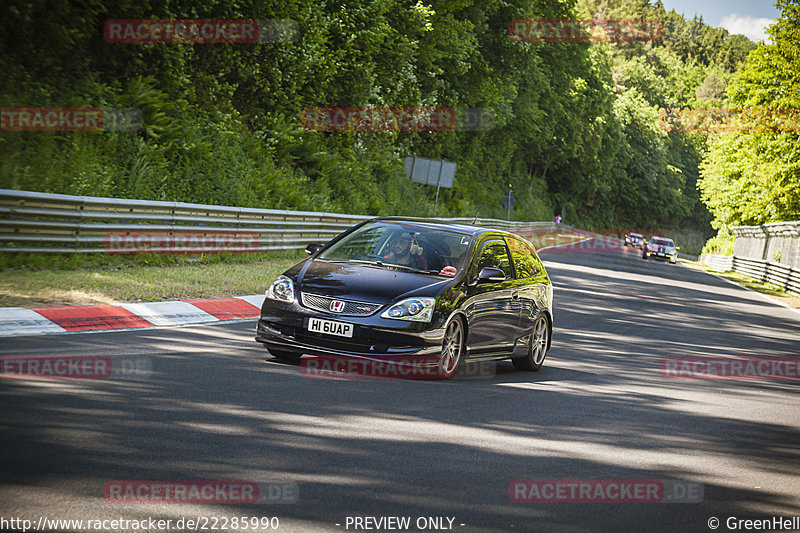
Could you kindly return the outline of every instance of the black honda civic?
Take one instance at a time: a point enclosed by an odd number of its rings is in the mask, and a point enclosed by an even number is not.
[[[450,378],[466,363],[510,358],[518,370],[538,370],[544,362],[552,334],[552,283],[532,244],[517,235],[501,231],[408,218],[384,217],[363,222],[323,245],[311,244],[305,249],[310,256],[281,275],[268,287],[255,337],[277,360],[298,361],[304,354],[337,358],[353,358],[424,369],[433,377]]]

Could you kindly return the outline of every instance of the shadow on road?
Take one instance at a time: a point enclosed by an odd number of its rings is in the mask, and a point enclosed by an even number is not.
[[[223,508],[237,514],[277,516],[312,530],[342,530],[334,525],[348,515],[454,516],[473,531],[590,531],[646,528],[651,531],[705,530],[708,517],[800,514],[796,481],[800,475],[800,438],[796,408],[797,381],[668,381],[659,370],[663,357],[729,355],[798,356],[798,322],[751,294],[699,272],[624,256],[542,254],[556,287],[555,333],[549,359],[539,373],[516,372],[508,362],[499,362],[495,376],[479,380],[307,379],[297,366],[277,363],[252,341],[253,325],[242,323],[192,328],[58,337],[57,352],[135,354],[152,357],[153,373],[144,379],[57,383],[2,380],[0,388],[5,414],[2,422],[3,514],[10,502],[32,514],[36,498],[25,500],[25,494],[59,486],[66,501],[85,501],[94,515],[141,512],[137,507],[104,503],[103,484],[109,480],[244,479],[258,481],[295,481],[300,487],[299,505]],[[514,479],[671,479],[704,484],[704,500],[693,504],[520,504],[509,501],[508,486]],[[52,350],[52,337],[32,339],[16,352]],[[148,513],[168,516],[178,512],[162,505]]]

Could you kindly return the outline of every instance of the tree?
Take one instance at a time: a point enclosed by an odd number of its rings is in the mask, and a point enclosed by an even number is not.
[[[700,187],[704,200],[714,214],[713,227],[723,228],[739,224],[755,224],[800,218],[800,136],[798,114],[800,107],[800,4],[795,0],[778,0],[777,5],[782,12],[775,24],[769,28],[773,43],[761,45],[750,53],[745,64],[727,91],[730,104],[744,112],[744,131],[733,131],[711,135],[709,142],[709,152],[702,165]]]

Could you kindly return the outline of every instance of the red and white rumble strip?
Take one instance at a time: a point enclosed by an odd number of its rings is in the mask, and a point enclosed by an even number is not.
[[[263,294],[229,298],[108,305],[104,304],[98,305],[33,307],[12,307],[0,308],[0,336],[14,336],[59,334],[75,332],[119,330],[124,329],[180,326],[191,324],[201,324],[240,319],[257,319],[264,298]]]

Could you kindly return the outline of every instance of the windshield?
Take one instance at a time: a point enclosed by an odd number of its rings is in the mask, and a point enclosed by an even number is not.
[[[671,239],[667,239],[655,237],[653,237],[650,242],[653,244],[662,246],[673,247],[674,245],[673,241]]]
[[[364,225],[324,250],[317,258],[332,261],[363,261],[381,265],[393,265],[423,271],[441,271],[447,267],[451,267],[449,273],[454,274],[463,268],[471,238],[470,235],[453,230],[432,227],[424,224],[412,224],[399,222],[379,221]]]

